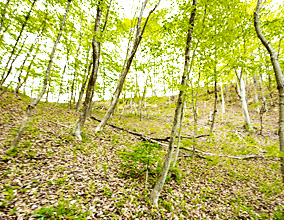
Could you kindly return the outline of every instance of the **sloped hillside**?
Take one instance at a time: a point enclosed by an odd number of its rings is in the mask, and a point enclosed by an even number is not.
[[[104,132],[95,135],[94,130],[98,122],[92,119],[87,121],[83,131],[83,141],[78,141],[70,134],[79,114],[73,110],[68,109],[66,105],[41,102],[34,112],[17,149],[10,151],[9,146],[16,132],[25,108],[31,99],[22,95],[17,96],[7,92],[0,99],[0,191],[0,219],[167,219],[283,219],[284,194],[279,172],[277,129],[277,114],[276,107],[270,107],[265,117],[263,135],[259,134],[259,118],[251,108],[253,130],[247,131],[243,129],[241,110],[236,99],[228,102],[226,118],[218,112],[216,125],[212,137],[203,136],[197,139],[197,150],[202,151],[192,158],[189,151],[181,150],[178,167],[172,170],[159,201],[159,207],[154,209],[149,201],[149,196],[161,167],[167,149],[162,145],[144,142],[137,136],[130,134],[127,130],[154,138],[162,139],[169,136],[174,109],[174,102],[166,98],[150,98],[142,120],[128,108],[117,110],[110,123],[126,130],[122,130],[108,126]],[[209,126],[208,117],[212,104],[210,100],[203,100],[200,104],[198,135],[208,134]],[[190,148],[193,144],[193,122],[191,110],[187,108],[182,135],[188,137],[183,139],[181,145]],[[93,110],[93,116],[100,120],[104,113],[103,103],[99,105]],[[258,157],[245,160],[230,158],[225,155],[239,156],[250,155]],[[214,156],[209,156],[201,152],[217,154]],[[147,185],[145,181],[147,170],[148,174]]]

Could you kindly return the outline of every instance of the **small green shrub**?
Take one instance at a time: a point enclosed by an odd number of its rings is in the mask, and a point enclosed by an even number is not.
[[[144,141],[135,146],[129,146],[129,148],[121,151],[117,153],[121,156],[121,160],[125,162],[121,164],[121,166],[123,173],[122,175],[125,177],[129,177],[136,178],[142,177],[143,173],[147,170],[149,171],[149,175],[153,175],[157,174],[160,169],[161,169],[163,152],[161,152],[162,148],[161,146],[155,143],[152,143]]]
[[[16,157],[18,153],[18,148],[16,147],[14,147],[9,149],[4,153],[7,155],[12,157]]]
[[[72,206],[69,201],[63,200],[61,200],[58,205],[59,206],[53,207],[55,206],[47,206],[39,209],[34,212],[35,215],[33,216],[34,218],[49,219],[74,219],[81,220],[86,219],[90,212],[82,212],[81,208],[76,206],[76,204],[72,204]]]

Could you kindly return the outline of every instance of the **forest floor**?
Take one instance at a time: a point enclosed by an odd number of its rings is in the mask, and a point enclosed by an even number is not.
[[[251,117],[252,129],[248,131],[244,130],[240,102],[236,97],[227,97],[226,113],[223,117],[219,110],[212,137],[202,137],[197,139],[197,149],[204,152],[227,155],[260,155],[264,157],[245,160],[216,156],[189,157],[191,152],[181,150],[177,168],[171,171],[173,175],[167,180],[159,200],[158,208],[151,207],[149,196],[161,167],[167,149],[156,144],[149,144],[141,141],[138,137],[121,130],[107,126],[103,133],[95,134],[94,131],[98,122],[90,119],[86,122],[81,141],[77,140],[70,134],[79,114],[74,110],[70,110],[66,104],[47,103],[41,102],[35,110],[18,147],[13,150],[9,149],[23,116],[24,111],[31,99],[22,95],[16,96],[12,93],[6,92],[0,99],[0,219],[167,219],[284,219],[284,188],[281,182],[279,163],[279,145],[277,132],[278,124],[278,107],[270,106],[264,118],[264,128],[261,136],[259,117],[254,108],[249,109]],[[119,108],[108,123],[155,138],[164,138],[170,135],[175,106],[175,102],[165,97],[148,99],[142,120],[128,108],[121,115],[122,107]],[[213,102],[204,98],[199,103],[198,135],[208,134],[209,126],[208,117]],[[190,107],[186,111],[182,136],[193,136],[193,119]],[[103,119],[106,105],[97,102],[93,111],[94,118]],[[192,148],[193,139],[182,139],[181,146]],[[149,177],[146,185],[145,180],[147,168],[149,172]]]

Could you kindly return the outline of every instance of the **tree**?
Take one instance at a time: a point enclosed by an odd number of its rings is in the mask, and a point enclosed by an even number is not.
[[[280,158],[280,166],[282,177],[283,185],[284,183],[284,131],[284,79],[278,59],[278,55],[273,48],[270,43],[263,34],[259,23],[259,14],[260,10],[264,4],[265,2],[261,5],[262,1],[263,0],[257,0],[257,3],[254,14],[254,24],[257,35],[260,40],[265,48],[266,48],[270,56],[271,62],[275,75],[277,83],[277,87],[279,95],[279,129],[278,133],[280,142],[280,150],[282,154]]]
[[[149,13],[144,24],[143,28],[141,30],[141,25],[143,13],[144,11],[148,0],[145,0],[142,4],[141,10],[138,19],[136,27],[136,33],[135,38],[132,49],[128,58],[128,52],[127,54],[125,64],[122,69],[116,89],[113,95],[111,104],[104,117],[100,124],[99,124],[95,130],[95,132],[98,132],[103,130],[109,119],[111,115],[112,115],[117,104],[123,87],[124,82],[129,71],[134,57],[141,41],[148,21],[151,14],[155,11],[158,6],[160,2],[160,0],[159,1],[155,6]]]
[[[92,43],[93,51],[92,72],[90,76],[87,88],[85,101],[83,107],[81,114],[75,125],[73,132],[73,133],[78,139],[82,139],[81,136],[81,132],[87,117],[88,112],[91,107],[94,89],[96,83],[100,61],[100,56],[101,46],[100,37],[102,37],[105,30],[107,24],[110,5],[109,5],[104,25],[100,33],[100,26],[102,11],[102,7],[104,2],[102,0],[98,0],[97,8],[97,12],[95,21],[94,34]]]
[[[64,26],[68,13],[70,5],[72,0],[68,0],[68,1],[64,16],[61,23],[60,29],[59,31],[53,47],[52,51],[50,55],[50,58],[46,72],[43,84],[43,86],[38,96],[33,102],[29,104],[26,110],[24,117],[16,135],[16,136],[11,146],[12,149],[16,147],[17,146],[19,142],[23,131],[28,121],[33,109],[35,108],[41,99],[45,92],[49,81],[50,73],[52,67],[54,55],[58,44],[60,40],[63,30]]]
[[[158,203],[158,199],[161,192],[166,179],[171,162],[174,149],[174,146],[176,134],[180,120],[182,112],[182,108],[184,100],[184,91],[186,87],[188,78],[188,74],[190,55],[190,48],[192,37],[196,12],[196,10],[197,0],[193,0],[192,5],[193,7],[189,21],[189,25],[186,42],[185,54],[185,58],[184,69],[180,86],[180,89],[176,107],[174,119],[172,127],[169,145],[167,154],[161,171],[158,179],[153,190],[152,191],[150,196],[152,201],[156,207]]]
[[[13,56],[16,51],[17,47],[18,44],[23,33],[29,19],[34,6],[37,0],[34,0],[32,3],[32,4],[29,11],[25,17],[25,19],[22,25],[20,32],[17,37],[16,41],[14,45],[11,53],[5,67],[2,75],[2,79],[0,81],[0,87],[1,87],[7,78],[11,71],[11,67],[7,74],[5,74],[9,64],[12,59]],[[10,65],[12,66],[12,64]]]

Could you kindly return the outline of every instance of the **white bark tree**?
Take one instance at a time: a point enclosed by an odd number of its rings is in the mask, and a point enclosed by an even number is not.
[[[245,85],[243,78],[243,68],[242,68],[240,73],[239,74],[235,68],[235,71],[239,86],[241,100],[243,113],[244,121],[244,125],[248,130],[250,127],[250,119],[248,109],[246,98],[246,94]]]

